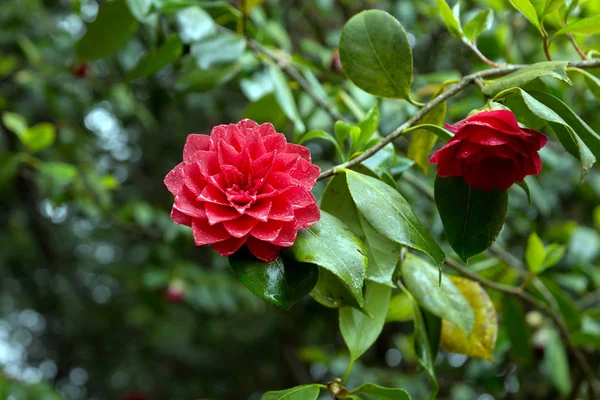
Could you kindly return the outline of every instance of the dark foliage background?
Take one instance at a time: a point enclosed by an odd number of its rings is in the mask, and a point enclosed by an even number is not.
[[[78,67],[74,46],[102,2],[93,0],[3,0],[0,4],[0,111],[18,112],[31,125],[47,121],[56,127],[56,141],[38,153],[30,154],[4,125],[0,137],[0,399],[117,399],[139,391],[151,399],[258,399],[263,391],[342,376],[348,357],[337,327],[337,313],[307,297],[286,313],[260,300],[235,280],[225,259],[208,248],[195,248],[189,228],[174,225],[168,217],[172,199],[162,183],[164,175],[180,161],[184,140],[189,133],[208,133],[214,125],[250,118],[271,122],[291,139],[294,127],[274,97],[272,84],[257,55],[248,49],[237,58],[201,71],[185,42],[182,57],[153,75],[128,82],[126,76],[142,55],[172,33],[185,36],[199,27],[198,21],[181,17],[181,11],[158,13],[139,26],[135,34],[115,54]],[[352,117],[354,108],[366,111],[376,100],[351,84],[330,65],[343,24],[354,14],[369,7],[389,11],[406,27],[413,44],[417,97],[423,101],[436,90],[435,84],[486,67],[446,31],[434,1],[264,1],[249,15],[250,32],[260,41],[294,55],[294,61],[311,69],[342,113]],[[543,150],[544,173],[530,184],[534,197],[532,209],[518,187],[512,192],[508,221],[499,241],[522,263],[525,243],[531,231],[537,231],[545,241],[567,245],[567,256],[544,276],[557,282],[584,330],[600,336],[600,210],[600,174],[593,170],[581,186],[576,162],[555,145]],[[568,360],[553,360],[548,346],[560,345],[548,339],[546,319],[526,309],[500,317],[501,328],[493,363],[442,352],[436,361],[442,399],[465,400],[557,398],[555,383]],[[349,387],[369,380],[406,389],[418,400],[428,395],[426,375],[419,371],[410,349],[411,322],[386,324],[382,337],[357,365],[348,381]],[[479,46],[489,58],[523,64],[544,59],[539,39],[531,26],[504,1],[461,1],[463,13],[493,7],[497,23],[479,39]],[[574,88],[551,86],[593,127],[600,127],[598,103],[577,76]],[[402,178],[399,188],[438,239],[443,231],[434,206]],[[290,81],[301,116],[307,127],[331,130],[333,121]],[[387,134],[416,109],[404,101],[382,100],[380,133]],[[475,86],[449,104],[447,121],[456,121],[485,102]],[[495,258],[482,258],[470,266],[490,279],[511,284],[516,274]],[[314,159],[324,168],[334,165],[334,150],[318,141],[309,145]],[[205,8],[220,25],[236,28],[225,12],[204,2]],[[557,59],[575,59],[573,49],[561,38],[554,49]],[[584,1],[577,11],[583,15],[600,14],[600,2]],[[432,169],[425,175],[414,166],[406,174],[422,182],[431,182]],[[578,38],[587,49],[600,49],[600,41],[593,37]],[[510,332],[523,327],[530,337],[513,337]],[[168,301],[183,289],[183,301]],[[396,145],[402,154],[408,143],[405,139]],[[182,78],[200,70],[193,81]]]

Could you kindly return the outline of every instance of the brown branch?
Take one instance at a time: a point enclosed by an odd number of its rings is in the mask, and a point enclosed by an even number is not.
[[[462,41],[468,47],[479,57],[481,61],[494,68],[499,68],[501,65],[495,62],[488,59],[478,48],[475,43],[469,40],[465,37]]]
[[[571,33],[567,33],[567,36],[572,44],[574,48],[579,55],[583,60],[587,60],[588,58],[586,54],[584,53],[577,43],[574,37]]]

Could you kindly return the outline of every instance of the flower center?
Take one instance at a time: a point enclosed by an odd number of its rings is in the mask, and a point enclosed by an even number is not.
[[[232,207],[234,207],[241,215],[247,209],[254,204],[257,198],[257,193],[263,183],[263,179],[256,179],[248,177],[247,181],[240,184],[235,184],[228,188],[226,192],[226,195]]]

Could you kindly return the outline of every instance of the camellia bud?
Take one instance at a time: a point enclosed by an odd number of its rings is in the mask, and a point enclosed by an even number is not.
[[[330,68],[332,71],[341,75],[344,75],[344,71],[341,62],[340,57],[339,50],[335,50],[332,56],[331,62],[330,64]]]
[[[89,72],[90,65],[86,62],[81,62],[83,63],[73,64],[71,67],[71,74],[76,77],[83,78],[87,77]]]
[[[177,279],[170,282],[167,288],[165,289],[164,294],[166,300],[171,303],[179,303],[184,299],[185,295],[185,285],[183,281]]]

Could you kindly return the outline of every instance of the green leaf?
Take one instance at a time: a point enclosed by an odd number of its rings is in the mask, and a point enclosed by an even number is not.
[[[258,260],[243,248],[228,259],[232,270],[237,279],[253,293],[257,296],[269,302],[286,310],[311,291],[317,282],[318,276],[318,269],[316,265],[307,263],[298,262],[288,257],[282,253],[274,262],[266,263]]]
[[[25,130],[20,137],[21,142],[32,152],[37,152],[45,149],[51,146],[54,142],[56,138],[56,132],[54,124],[43,122],[35,125]]]
[[[320,385],[316,384],[305,385],[299,386],[289,389],[278,391],[270,391],[263,394],[260,400],[316,400],[319,395],[320,389]]]
[[[544,277],[540,277],[539,279],[555,299],[559,310],[570,330],[579,330],[581,326],[581,314],[575,302],[572,297],[553,281]]]
[[[415,129],[413,133],[407,153],[408,157],[416,162],[416,163],[423,171],[427,172],[429,167],[429,159],[430,153],[437,140],[437,136],[427,129]],[[446,102],[443,102],[433,108],[420,119],[416,123],[417,126],[425,124],[435,126],[445,132],[445,130],[439,126],[443,125],[446,115]]]
[[[202,69],[207,69],[219,65],[233,63],[241,57],[246,47],[246,41],[242,36],[228,33],[222,33],[220,32],[214,35],[192,43],[190,52],[196,63]]]
[[[77,177],[78,173],[77,167],[73,165],[61,162],[44,162],[38,167],[40,174],[49,179],[55,184],[63,186],[69,184]]]
[[[410,400],[410,397],[406,391],[402,389],[398,388],[387,388],[370,383],[366,383],[351,391],[352,394],[361,394],[372,397],[378,400]]]
[[[180,38],[183,43],[191,43],[212,35],[216,33],[216,25],[212,17],[208,13],[198,6],[194,6],[183,9],[177,13],[177,22],[179,29],[179,34]]]
[[[506,215],[508,200],[508,190],[501,190],[495,189],[488,191],[472,188],[466,184],[462,177],[455,177],[443,178],[437,177],[435,183],[435,199],[442,221],[448,242],[462,260],[466,261],[473,256],[482,252],[493,244],[502,228]]]
[[[539,30],[541,29],[540,22],[535,8],[532,3],[528,0],[509,0],[512,5],[518,10]]]
[[[345,170],[349,189],[354,202],[369,224],[380,234],[395,242],[423,252],[431,257],[440,266],[445,261],[445,254],[425,229],[409,205],[399,192],[382,181],[350,170]]]
[[[409,321],[413,319],[413,315],[412,304],[413,300],[405,293],[400,293],[395,295],[391,298],[386,317],[386,322],[404,322]]]
[[[460,22],[451,9],[445,0],[436,0],[437,7],[448,30],[452,35],[460,39],[464,35],[460,25]]]
[[[526,262],[529,269],[533,274],[537,274],[541,272],[546,252],[543,244],[541,240],[537,234],[534,231],[529,237],[526,249],[525,256]]]
[[[344,70],[350,80],[359,87],[369,93],[381,97],[408,99],[412,78],[412,53],[405,30],[395,18],[386,12],[378,10],[368,10],[353,16],[345,25],[342,30],[339,49],[341,62]]]
[[[571,392],[572,386],[571,374],[570,374],[568,357],[562,341],[557,331],[552,328],[547,328],[547,340],[544,355],[544,362],[550,373],[551,381],[561,395],[566,396]]]
[[[154,49],[141,58],[136,67],[127,74],[127,79],[129,81],[151,75],[159,71],[163,68],[177,59],[182,53],[183,46],[179,38],[175,33],[167,37],[163,45],[158,50]]]
[[[27,122],[25,118],[19,114],[12,112],[4,112],[2,115],[2,122],[5,126],[8,129],[14,133],[20,138],[28,128]]]
[[[474,312],[475,317],[475,321],[472,332],[468,336],[455,325],[447,320],[443,320],[440,347],[444,350],[473,357],[483,358],[493,363],[493,353],[498,332],[498,318],[493,304],[487,292],[476,282],[469,279],[458,277],[450,277],[451,280],[462,293]]]
[[[339,161],[342,162],[344,161],[344,156],[339,144],[333,136],[326,132],[322,130],[311,130],[302,136],[298,142],[298,144],[302,144],[307,141],[315,139],[322,139],[327,141],[331,143],[334,147]]]
[[[493,97],[497,95],[501,92],[515,87],[522,88],[528,83],[543,76],[549,76],[563,81],[571,85],[572,83],[567,74],[566,70],[568,63],[567,61],[546,61],[544,62],[539,62],[518,70],[510,74],[495,80],[491,83],[486,85],[482,90],[483,94],[489,97]]]
[[[470,305],[461,292],[451,280],[447,277],[442,278],[440,286],[439,279],[439,271],[426,261],[412,254],[408,254],[402,264],[402,278],[407,288],[422,307],[434,314],[457,325],[467,336],[470,333],[475,322],[475,315]]]
[[[413,307],[414,343],[414,349],[419,365],[428,373],[432,389],[431,400],[435,400],[439,389],[439,385],[435,374],[434,363],[434,356],[433,356],[424,319],[418,303],[407,289],[400,285],[400,288],[403,293],[407,294],[412,301]]]
[[[594,155],[596,159],[600,158],[600,136],[595,131],[561,100],[550,94],[538,91],[532,91],[528,93],[551,109],[563,119],[574,131],[577,136],[581,139]]]
[[[542,20],[549,14],[559,9],[565,2],[565,0],[546,0],[546,1],[543,12],[540,16],[540,20]]]
[[[600,79],[594,75],[582,69],[576,68],[568,68],[568,72],[576,72],[584,76],[587,86],[596,99],[596,100],[600,102]]]
[[[412,132],[421,130],[425,130],[437,136],[441,141],[445,142],[449,141],[453,136],[451,132],[440,126],[429,124],[420,124],[422,125],[417,125],[407,129],[402,134],[407,134]]]
[[[491,28],[493,24],[494,19],[494,15],[492,9],[487,9],[479,12],[470,20],[464,25],[463,30],[465,35],[469,40],[474,41],[477,39],[482,32]]]
[[[507,91],[506,94],[515,93],[521,96],[529,110],[538,117],[548,122],[548,123],[565,149],[580,161],[581,169],[581,180],[583,181],[589,170],[596,161],[596,157],[576,133],[573,128],[554,111],[521,89],[517,88]]]
[[[526,325],[525,316],[522,305],[516,298],[505,296],[502,301],[503,311],[503,316],[502,320],[505,329],[510,339],[512,346],[512,354],[514,358],[524,364],[528,364],[532,361],[534,356],[531,345],[531,329]]]
[[[553,266],[561,260],[565,254],[566,248],[565,246],[555,244],[551,244],[551,245],[547,247],[545,257],[542,266],[542,270],[545,270]]]
[[[392,277],[400,256],[401,246],[378,233],[369,223],[362,214],[358,212],[348,189],[347,177],[344,173],[333,177],[329,182],[322,196],[321,208],[347,224],[351,231],[361,239],[366,247],[368,260],[367,279],[393,287]]]
[[[19,167],[24,160],[26,154],[22,153],[10,153],[7,152],[0,154],[0,188],[4,188],[4,185],[9,186],[12,180],[16,175],[19,169]]]
[[[344,223],[326,212],[322,211],[320,221],[308,228],[300,230],[294,245],[286,249],[297,261],[315,264],[326,269],[338,277],[354,297],[359,305],[363,304],[362,290],[363,282],[365,278],[367,263],[366,251],[362,243],[350,230]]]
[[[306,129],[297,109],[295,101],[287,80],[281,71],[276,65],[271,63],[269,67],[271,78],[274,84],[275,96],[279,105],[288,118],[293,121],[296,131],[300,132],[304,132]]]
[[[87,25],[87,29],[84,35],[75,45],[76,52],[80,60],[93,60],[113,54],[122,47],[125,43],[135,32],[139,22],[133,16],[124,0],[115,0],[113,1],[105,2],[100,5],[96,19]]]
[[[355,146],[357,150],[362,150],[365,144],[366,144],[376,131],[379,125],[380,119],[379,105],[375,104],[367,113],[363,119],[357,124],[360,129],[360,136]]]
[[[337,276],[325,269],[320,268],[319,271],[317,284],[315,286],[309,294],[317,302],[324,306],[332,308],[338,308],[344,306],[348,306],[360,309],[362,309],[362,305],[358,303],[358,302],[346,286]]]
[[[365,296],[364,307],[366,314],[361,311],[351,307],[342,307],[339,311],[339,321],[340,331],[350,352],[351,363],[357,360],[377,339],[382,331],[386,316],[391,294],[391,288],[374,282],[367,282]]]
[[[344,121],[336,121],[334,125],[334,133],[336,138],[342,149],[343,152],[347,146],[346,143],[349,136],[351,140],[354,148],[355,141],[356,138],[360,137],[361,131],[359,127]],[[348,158],[348,152],[344,152],[344,159]]]
[[[132,14],[137,20],[141,22],[145,22],[148,14],[153,4],[153,0],[125,0]]]
[[[588,347],[586,346],[594,347],[598,350],[600,350],[600,335],[590,333],[582,332],[576,332],[571,335],[571,340],[573,345],[581,347]]]
[[[600,15],[590,17],[581,19],[577,21],[567,25],[560,29],[554,34],[553,38],[559,35],[563,34],[572,33],[570,34],[588,35],[600,33]]]
[[[232,65],[226,67],[204,70],[196,69],[181,76],[175,81],[175,89],[179,92],[206,92],[232,79],[240,70],[239,66]]]

